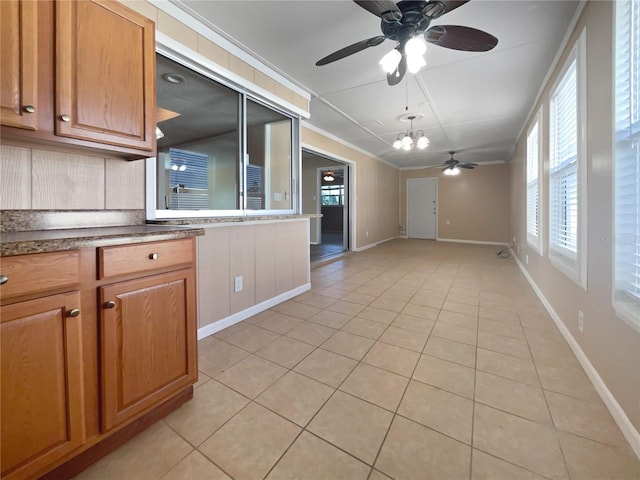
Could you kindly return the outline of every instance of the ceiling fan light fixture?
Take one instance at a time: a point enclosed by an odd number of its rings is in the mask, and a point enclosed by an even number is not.
[[[402,57],[401,53],[397,49],[393,49],[383,56],[379,63],[382,67],[385,72],[389,74],[395,71]]]
[[[415,36],[408,40],[405,45],[404,50],[408,57],[416,56],[423,56],[426,52],[427,48],[426,43],[423,36],[421,35],[419,36]]]
[[[459,174],[460,172],[459,168],[455,167],[451,168],[448,168],[444,170],[444,174],[448,176],[455,176]]]
[[[333,182],[335,179],[334,174],[332,171],[328,171],[324,173],[323,180],[329,182]]]
[[[417,73],[422,67],[426,66],[426,61],[422,56],[418,55],[407,55],[407,70],[411,73]]]

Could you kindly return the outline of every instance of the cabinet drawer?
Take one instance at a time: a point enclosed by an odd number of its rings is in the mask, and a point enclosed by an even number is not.
[[[41,292],[56,289],[75,286],[79,283],[80,273],[80,258],[78,250],[70,251],[45,253],[13,256],[0,258],[0,274],[8,279],[0,288],[0,295],[2,299]]]
[[[191,265],[194,261],[194,243],[192,238],[177,240],[98,248],[98,278],[102,279],[172,267]]]

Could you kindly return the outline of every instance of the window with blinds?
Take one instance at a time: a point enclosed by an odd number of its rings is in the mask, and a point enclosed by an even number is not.
[[[619,315],[633,324],[636,328],[640,328],[640,6],[637,1],[621,0],[616,3],[615,44],[615,154],[614,168],[615,216],[614,249],[615,253],[614,284],[614,306]]]
[[[540,114],[538,113],[536,120],[529,131],[527,136],[526,169],[527,200],[526,204],[527,208],[526,216],[527,226],[527,239],[529,244],[539,253],[541,253],[541,217],[540,194],[540,149],[539,145],[540,131]]]
[[[586,253],[586,217],[583,211],[586,207],[584,200],[586,183],[583,179],[585,166],[583,140],[581,136],[584,107],[583,93],[584,63],[584,31],[566,62],[563,71],[551,93],[550,104],[549,197],[549,257],[553,264],[586,289],[586,265],[584,261]]]

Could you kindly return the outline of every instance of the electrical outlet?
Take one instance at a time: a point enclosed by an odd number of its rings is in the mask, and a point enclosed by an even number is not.
[[[365,233],[365,236],[367,236],[367,238],[369,234],[368,229]]]
[[[516,247],[516,253],[519,254],[519,251],[520,249],[518,244]]]
[[[513,236],[513,242],[515,245],[516,241],[516,236]]]
[[[578,313],[578,329],[582,334],[584,331],[584,316],[583,312],[579,310]]]
[[[234,292],[237,293],[242,291],[243,289],[243,278],[242,276],[238,276],[234,278]]]
[[[525,264],[529,265],[528,264],[528,255],[525,255]]]
[[[446,225],[450,225],[450,221],[448,218],[446,221]]]

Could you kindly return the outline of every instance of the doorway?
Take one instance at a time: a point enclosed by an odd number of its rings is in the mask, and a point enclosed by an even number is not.
[[[407,179],[407,238],[426,239],[431,239],[435,240],[437,237],[437,178]]]
[[[302,213],[309,213],[322,214],[322,218],[312,218],[310,222],[310,258],[311,262],[320,260],[343,253],[349,249],[349,165],[303,149],[302,160],[302,175],[303,179],[302,198]]]

